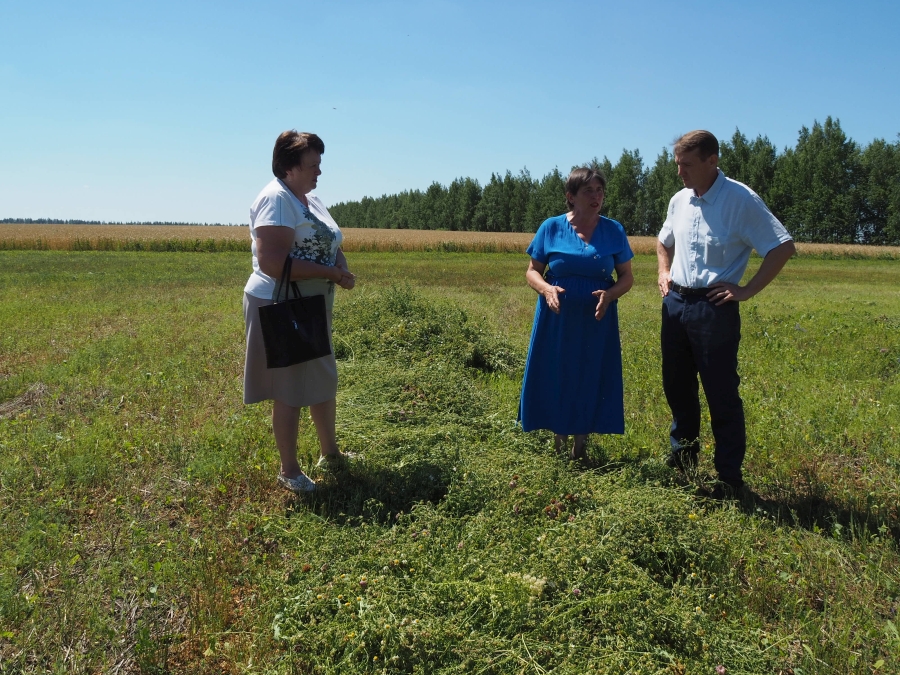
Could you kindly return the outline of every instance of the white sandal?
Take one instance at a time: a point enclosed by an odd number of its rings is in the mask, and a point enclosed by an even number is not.
[[[317,487],[316,483],[302,473],[297,476],[292,478],[279,474],[277,479],[279,484],[291,491],[297,494],[302,494],[315,491]]]

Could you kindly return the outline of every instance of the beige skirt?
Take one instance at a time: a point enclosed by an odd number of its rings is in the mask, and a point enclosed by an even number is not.
[[[275,400],[293,407],[304,407],[336,399],[337,390],[337,370],[334,354],[289,367],[268,369],[266,365],[265,350],[259,320],[259,307],[270,304],[272,300],[260,298],[244,293],[243,306],[246,330],[246,348],[244,378],[244,404],[250,404],[268,400]],[[302,295],[325,295],[329,336],[331,332],[334,286],[325,279],[312,279],[297,282]]]

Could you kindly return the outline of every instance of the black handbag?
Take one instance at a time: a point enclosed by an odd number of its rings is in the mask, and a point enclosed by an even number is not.
[[[322,295],[302,297],[295,281],[290,281],[292,258],[287,255],[273,304],[259,307],[259,315],[266,356],[267,368],[282,368],[326,356],[332,353],[327,321],[325,299]],[[292,290],[295,298],[288,298]]]

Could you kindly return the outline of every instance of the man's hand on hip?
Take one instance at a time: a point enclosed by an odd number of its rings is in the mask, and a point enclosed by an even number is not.
[[[710,286],[711,291],[707,294],[707,298],[716,305],[721,305],[727,302],[740,302],[748,299],[753,296],[747,289],[736,284],[724,282],[717,282]]]

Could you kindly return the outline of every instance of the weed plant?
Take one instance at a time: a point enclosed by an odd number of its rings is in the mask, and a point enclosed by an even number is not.
[[[277,462],[265,405],[241,405],[243,330],[239,294],[250,268],[246,254],[0,252],[0,520],[0,673],[624,673],[773,673],[890,673],[900,668],[897,484],[900,477],[900,299],[893,262],[795,259],[770,289],[744,305],[741,365],[750,444],[746,468],[753,493],[741,502],[715,502],[703,496],[712,466],[705,451],[697,474],[683,478],[664,466],[668,414],[659,384],[658,299],[653,258],[636,259],[636,288],[620,301],[627,417],[624,437],[592,437],[586,466],[554,456],[549,433],[523,434],[514,422],[535,294],[524,285],[524,255],[355,254],[358,288],[337,298],[334,326],[339,369],[338,424],[340,446],[363,456],[341,473],[316,471],[317,440],[308,416],[302,421],[299,454],[322,488],[307,498],[294,498],[274,484]]]

